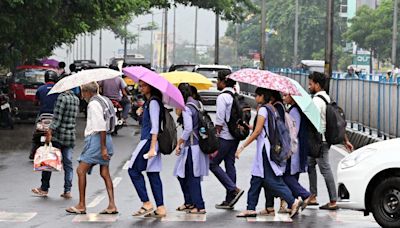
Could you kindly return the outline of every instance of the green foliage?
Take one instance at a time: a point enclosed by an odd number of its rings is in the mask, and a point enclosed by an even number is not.
[[[376,58],[377,58],[381,61],[387,60],[391,58],[391,52],[392,48],[391,43],[393,31],[392,32],[393,14],[393,0],[382,0],[378,8],[375,10],[365,6],[360,8],[357,12],[355,17],[351,20],[351,26],[349,30],[345,33],[345,36],[348,40],[356,42],[359,47],[368,50],[372,50]],[[396,48],[400,51],[399,44]],[[398,57],[398,62],[400,59]]]

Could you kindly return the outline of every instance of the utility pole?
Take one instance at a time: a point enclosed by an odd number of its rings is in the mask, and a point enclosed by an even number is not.
[[[86,50],[87,52],[86,43],[86,33],[82,36],[84,36],[84,58],[86,61]]]
[[[394,7],[393,24],[393,29],[392,46],[392,68],[393,70],[396,66],[396,58],[397,38],[397,34],[398,10],[398,0],[394,0]]]
[[[219,13],[216,13],[215,26],[215,54],[214,61],[215,65],[218,65],[219,63]]]
[[[295,12],[295,26],[294,43],[294,54],[293,67],[295,68],[297,66],[298,62],[298,37],[299,17],[299,0],[294,0],[296,1]]]
[[[138,32],[137,41],[137,53],[139,53],[140,43],[140,30],[141,32],[140,24],[137,25],[138,29],[137,27]]]
[[[99,65],[102,65],[102,29],[100,29],[99,34]]]
[[[93,33],[91,33],[90,38],[90,59],[93,60]]]
[[[195,10],[195,24],[194,28],[195,26],[194,37],[194,45],[193,54],[193,58],[195,65],[197,62],[197,39],[198,17],[198,7],[196,7]]]
[[[173,15],[174,13],[173,32],[173,52],[172,63],[175,63],[176,53],[176,5],[174,8]]]
[[[166,72],[167,66],[168,47],[168,10],[169,9],[165,8],[165,12],[164,27],[164,51],[163,68],[163,72]]]
[[[151,42],[150,46],[151,44],[150,57],[150,61],[152,67],[153,65],[153,48],[154,50],[153,45],[153,37],[154,39],[153,34],[153,27],[151,30],[151,37],[150,44]],[[154,14],[152,11],[152,27],[154,24]]]
[[[78,56],[79,52],[79,38],[78,36],[75,42],[76,47],[75,60],[78,60],[79,58],[79,54]]]
[[[80,59],[84,58],[83,57],[83,39],[81,34],[80,39]]]
[[[163,49],[163,41],[164,27],[165,23],[164,22],[165,18],[164,14],[162,17],[162,21],[161,25],[162,25],[161,29],[161,33],[159,37],[158,37],[160,41],[159,58],[159,69],[160,67],[162,71],[162,65]],[[162,13],[165,14],[165,11]]]
[[[262,0],[261,3],[261,41],[260,60],[260,66],[261,70],[264,70],[266,65],[265,57],[266,47],[266,3],[265,1],[267,0]]]
[[[332,70],[333,50],[333,33],[334,13],[334,0],[328,0],[327,3],[327,17],[326,38],[325,57],[325,61],[324,72],[327,77],[327,82],[324,89],[329,95],[330,83],[330,79],[332,74]]]
[[[235,63],[238,67],[239,65],[239,42],[240,38],[239,33],[239,26],[241,25],[237,24],[236,23],[235,30],[236,30],[235,33],[236,40],[235,45]]]
[[[127,37],[126,39],[127,33],[127,24],[125,24],[124,29],[126,34],[124,38],[124,61],[126,61],[127,55]]]

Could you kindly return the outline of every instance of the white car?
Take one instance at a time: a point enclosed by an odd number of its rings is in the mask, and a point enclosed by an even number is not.
[[[340,208],[344,208],[364,211],[364,215],[368,215],[371,212],[378,224],[384,227],[400,227],[400,138],[374,143],[361,148],[348,155],[340,161],[337,172],[338,184],[338,195],[339,197],[338,204]]]

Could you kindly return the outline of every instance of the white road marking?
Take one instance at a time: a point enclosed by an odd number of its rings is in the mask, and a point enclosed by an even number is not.
[[[14,213],[2,211],[0,211],[0,222],[27,222],[37,215],[37,212],[25,213]]]
[[[130,163],[129,159],[128,162],[127,160],[122,169],[124,170],[128,170],[129,168],[129,161]]]
[[[113,180],[113,185],[115,189],[117,186],[118,186],[122,179],[122,177],[117,177]]]
[[[88,213],[90,214],[82,215],[76,215],[72,221],[73,222],[111,222],[116,222],[119,216],[117,215],[102,215],[94,213]]]
[[[90,203],[89,204],[87,207],[88,208],[93,208],[97,206],[101,201],[105,199],[105,196],[103,195],[99,195],[101,196],[98,196]]]

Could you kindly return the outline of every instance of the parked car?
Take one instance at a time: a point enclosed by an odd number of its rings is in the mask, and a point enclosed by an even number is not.
[[[11,76],[8,83],[8,93],[10,100],[10,104],[12,108],[13,114],[23,119],[36,116],[39,110],[39,107],[34,105],[35,97],[37,88],[45,83],[44,75],[47,70],[53,70],[57,72],[59,71],[51,67],[41,66],[35,66],[25,65],[17,67],[15,72]]]
[[[400,227],[400,156],[399,152],[400,144],[400,139],[394,139],[383,141],[368,145],[353,152],[340,161],[337,172],[338,182],[338,194],[339,198],[338,203],[339,207],[344,208],[364,211],[364,215],[372,213],[378,224],[384,227]]]
[[[172,65],[171,65],[168,71],[170,72],[177,71],[184,71],[193,72],[195,67],[197,66],[194,64],[174,64]]]
[[[96,66],[96,61],[94,60],[76,60],[73,62],[76,66],[76,70],[79,71],[85,69],[90,69]]]

